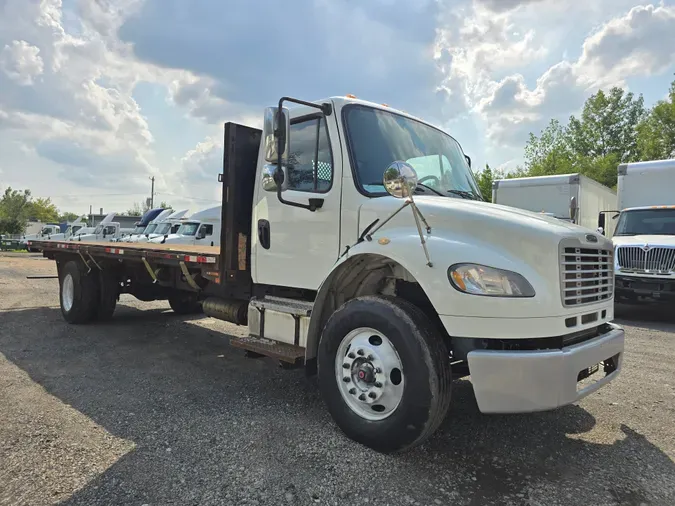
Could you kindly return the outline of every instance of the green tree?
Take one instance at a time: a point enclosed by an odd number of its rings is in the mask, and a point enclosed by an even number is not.
[[[594,159],[614,155],[623,163],[638,160],[637,132],[637,126],[645,115],[644,102],[642,95],[636,98],[632,92],[628,92],[618,87],[612,87],[607,94],[601,90],[587,99],[579,119],[574,116],[570,117],[568,128],[570,143],[577,155]]]
[[[666,159],[675,157],[675,81],[673,81],[670,87],[668,99],[659,101],[648,113],[644,119],[640,122],[637,128],[637,144],[641,160],[651,160]]]
[[[61,214],[60,214],[58,218],[59,223],[60,222],[72,222],[76,220],[80,215],[70,212],[65,212]]]
[[[0,199],[0,233],[13,234],[21,234],[25,229],[28,218],[28,212],[30,205],[30,199],[31,195],[30,190],[15,190],[8,186]]]
[[[52,203],[50,198],[39,198],[29,201],[27,215],[28,219],[43,222],[53,222],[58,220],[59,214],[57,207]]]
[[[570,140],[567,129],[561,125],[560,121],[553,119],[538,137],[531,132],[525,148],[525,166],[522,173],[531,176],[539,176],[574,172],[574,162],[575,156],[570,144]]]
[[[484,169],[475,173],[475,178],[481,194],[486,201],[492,201],[492,189],[493,181],[504,178],[505,176],[504,172],[499,169],[492,169],[487,163]]]

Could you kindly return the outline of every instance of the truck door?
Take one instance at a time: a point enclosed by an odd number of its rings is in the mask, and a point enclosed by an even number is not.
[[[291,122],[290,133],[290,149],[288,161],[288,188],[283,195],[286,200],[307,204],[310,198],[324,199],[322,207],[313,212],[305,209],[282,204],[275,193],[263,189],[259,177],[255,187],[255,201],[252,228],[252,249],[256,257],[251,274],[255,283],[317,290],[339,256],[340,232],[340,203],[342,168],[342,160],[335,113],[325,118],[313,108],[298,107]],[[265,160],[258,159],[258,175]]]

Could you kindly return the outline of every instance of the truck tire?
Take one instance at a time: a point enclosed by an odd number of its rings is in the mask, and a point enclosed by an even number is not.
[[[104,269],[100,271],[99,276],[98,285],[99,293],[98,302],[95,313],[95,318],[99,321],[109,321],[112,317],[116,307],[116,303],[119,296],[119,284],[114,273]]]
[[[202,307],[198,300],[197,295],[191,292],[184,292],[180,291],[172,294],[169,298],[169,302],[170,306],[175,313],[183,315],[200,313],[202,311]]]
[[[429,319],[419,308],[402,299],[382,296],[364,296],[347,301],[330,317],[323,331],[318,350],[318,377],[321,394],[336,424],[349,438],[382,453],[398,452],[420,444],[434,432],[445,418],[450,404],[452,377],[448,349]]]
[[[94,276],[85,274],[79,263],[71,260],[65,263],[62,269],[59,270],[59,283],[60,305],[62,314],[64,318],[68,323],[75,324],[85,323],[91,320],[93,315],[93,311],[96,306],[98,301],[96,284]]]

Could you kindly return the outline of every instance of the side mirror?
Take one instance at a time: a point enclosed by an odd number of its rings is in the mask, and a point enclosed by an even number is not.
[[[470,156],[466,155],[465,154],[465,158],[469,167],[470,168],[471,168],[472,162]]]
[[[600,226],[600,227],[597,228],[596,231],[601,234],[604,235],[604,228]]]
[[[408,163],[401,161],[395,161],[384,171],[383,180],[383,184],[387,192],[391,195],[397,198],[406,198],[413,194],[418,182],[418,177],[413,167]]]
[[[287,108],[282,108],[280,115],[278,107],[269,107],[265,109],[263,131],[263,137],[265,144],[265,162],[276,165],[278,162],[278,155],[279,141],[281,141],[281,146],[282,164],[286,164],[290,147],[290,139],[289,135],[290,129],[290,115]]]
[[[576,223],[575,219],[577,215],[578,208],[577,207],[577,201],[576,197],[571,197],[570,201],[570,205],[569,214],[572,223]]]
[[[105,238],[107,236],[106,231],[104,228],[103,233],[103,238]]]
[[[200,229],[197,234],[196,237],[196,239],[203,239],[206,237],[206,233],[205,229]]]
[[[286,191],[288,187],[287,167],[282,165],[281,175],[277,173],[277,164],[265,164],[262,170],[261,181],[263,189],[270,192],[277,192],[277,179],[281,178],[281,192]]]
[[[604,230],[606,223],[606,217],[605,213],[601,212],[598,216],[598,230],[601,234],[601,228],[604,232]]]

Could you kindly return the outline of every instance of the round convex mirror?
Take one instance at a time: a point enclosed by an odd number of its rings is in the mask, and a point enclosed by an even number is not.
[[[387,192],[391,195],[397,198],[405,198],[411,196],[417,186],[418,178],[416,172],[410,164],[402,161],[395,161],[384,171],[383,180],[383,184]]]

